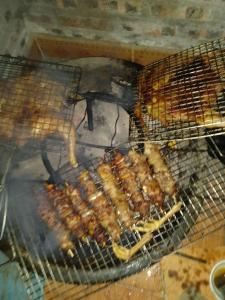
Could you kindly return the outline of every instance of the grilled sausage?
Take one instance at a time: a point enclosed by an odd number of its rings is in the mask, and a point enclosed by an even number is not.
[[[123,184],[124,190],[129,194],[130,198],[131,201],[133,205],[134,211],[139,212],[142,217],[147,217],[149,213],[149,209],[150,203],[144,199],[142,194],[139,190],[138,184],[136,180],[136,174],[131,170],[129,165],[125,160],[125,158],[121,153],[117,152],[114,156],[114,164],[115,164],[118,175]]]
[[[72,209],[72,207],[68,198],[64,191],[58,189],[53,185],[47,185],[47,189],[49,198],[55,208],[56,209],[59,216],[62,221],[70,231],[73,234],[78,238],[83,239],[83,241],[86,236],[87,232],[82,223],[80,215]]]
[[[151,202],[160,206],[162,206],[164,198],[163,192],[162,191],[157,180],[152,177],[150,168],[149,167],[145,156],[140,154],[135,151],[131,150],[132,151],[129,151],[128,155],[132,162],[132,168],[136,175],[140,183],[144,193],[149,197]]]
[[[109,196],[116,208],[116,210],[118,217],[123,224],[128,228],[132,225],[132,216],[131,212],[129,208],[129,204],[127,196],[120,190],[118,183],[114,174],[113,173],[111,168],[109,164],[103,163],[102,164],[98,166],[97,171],[99,175],[103,182],[103,186],[105,191]]]
[[[82,222],[84,225],[88,230],[88,234],[95,239],[98,243],[103,244],[104,244],[106,240],[104,230],[103,228],[97,219],[92,208],[88,206],[87,202],[85,200],[81,199],[81,196],[79,190],[75,188],[71,185],[67,185],[66,190],[66,192],[71,201],[72,204],[81,216]]]
[[[110,205],[103,193],[102,191],[98,191],[98,190],[94,182],[91,178],[88,171],[85,170],[80,173],[79,179],[82,185],[85,189],[87,194],[89,203],[91,204],[96,214],[96,215],[104,229],[109,233],[113,240],[118,240],[120,236],[120,228],[117,223],[116,215],[113,209]]]
[[[145,143],[145,148],[144,153],[150,166],[153,167],[155,177],[159,184],[162,191],[171,196],[174,196],[176,192],[176,184],[166,163],[161,155],[160,150],[160,146],[156,144],[149,143]]]
[[[38,213],[41,218],[47,225],[50,230],[52,230],[61,248],[65,251],[71,254],[74,247],[73,243],[70,238],[70,233],[63,223],[58,219],[56,211],[54,209],[48,201],[43,195],[37,195],[37,200],[39,201],[38,206]]]

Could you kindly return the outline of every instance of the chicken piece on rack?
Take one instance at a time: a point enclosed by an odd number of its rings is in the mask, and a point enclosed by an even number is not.
[[[129,157],[132,162],[132,169],[135,173],[139,181],[145,195],[149,197],[151,203],[158,204],[161,208],[164,200],[164,196],[162,191],[157,180],[153,178],[153,175],[146,160],[145,156],[140,154],[133,150],[130,150],[128,154]]]
[[[88,234],[96,240],[99,244],[103,245],[106,241],[105,233],[103,228],[97,219],[92,208],[88,206],[87,202],[81,198],[81,196],[79,190],[75,188],[71,185],[67,185],[65,189],[66,193],[70,199],[72,204],[77,212],[80,214],[82,221],[84,225],[88,230]]]
[[[117,152],[118,153],[115,153],[113,162],[116,167],[116,170],[121,181],[124,189],[129,196],[133,206],[134,210],[134,211],[139,212],[142,217],[147,217],[149,214],[150,202],[145,200],[142,194],[139,190],[139,188],[138,184],[136,180],[136,174],[131,169],[129,164],[125,159],[125,158],[121,153]]]
[[[145,147],[144,154],[146,155],[149,165],[153,168],[156,180],[157,180],[160,186],[161,190],[167,194],[172,197],[175,196],[176,192],[176,184],[168,167],[160,152],[160,146],[156,144],[150,143],[145,143]]]
[[[69,120],[66,120],[62,113],[65,108],[65,86],[48,78],[43,79],[43,76],[36,75],[32,73],[10,80],[0,80],[0,117],[1,121],[0,132],[0,137],[13,141],[18,147],[22,147],[27,143],[29,139],[35,139],[39,142],[56,133],[65,141],[68,149],[68,157],[72,166],[77,166],[77,162],[75,154],[76,133],[75,129]]]
[[[111,164],[103,163],[97,167],[97,171],[103,183],[104,190],[106,193],[110,198],[112,202],[115,206],[118,217],[120,221],[124,224],[126,228],[129,228],[132,224],[133,223],[132,218],[132,214],[129,207],[129,199],[126,195],[125,193],[121,192],[118,182],[114,174],[110,165]]]
[[[134,113],[143,128],[146,129],[144,112],[142,112],[143,108],[147,109],[147,113],[152,119],[160,121],[162,125],[167,126],[173,123],[189,122],[194,122],[199,125],[202,125],[208,128],[225,127],[225,120],[223,116],[224,110],[223,106],[219,107],[220,95],[223,91],[225,87],[224,83],[220,76],[224,76],[224,68],[218,68],[219,59],[221,59],[221,55],[220,51],[210,52],[193,57],[192,55],[183,57],[179,63],[176,58],[176,64],[172,56],[169,64],[168,60],[147,69],[139,78],[139,99],[134,109]],[[175,63],[175,67],[171,69],[171,62]]]
[[[65,226],[58,218],[56,211],[44,196],[43,194],[39,195],[37,193],[36,197],[39,203],[38,204],[38,208],[37,210],[40,217],[47,225],[49,229],[53,231],[55,237],[59,244],[61,248],[62,249],[67,252],[68,255],[72,257],[74,256],[73,251],[74,247],[73,243],[70,238],[70,233],[68,229]]]
[[[84,240],[87,235],[87,231],[85,227],[83,225],[81,221],[81,218],[79,214],[73,210],[70,200],[64,191],[59,189],[54,185],[49,183],[46,187],[48,194],[48,196],[50,200],[55,208],[61,220],[66,226],[70,231],[70,232],[78,238]]]
[[[89,202],[92,206],[99,221],[103,227],[108,233],[112,238],[114,240],[118,240],[120,236],[121,231],[119,225],[118,226],[116,215],[112,207],[107,200],[102,191],[98,190],[94,182],[91,178],[89,173],[86,169],[80,173],[79,178],[81,184],[84,188],[87,194],[87,197]]]

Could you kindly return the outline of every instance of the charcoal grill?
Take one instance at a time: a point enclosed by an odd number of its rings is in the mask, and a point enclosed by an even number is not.
[[[5,238],[1,243],[1,249],[7,254],[11,261],[17,261],[20,266],[20,271],[28,292],[31,298],[38,299],[37,291],[43,288],[43,281],[45,281],[45,293],[50,293],[58,288],[56,282],[77,284],[77,289],[73,291],[65,290],[65,298],[69,294],[70,298],[77,299],[105,286],[111,282],[135,273],[157,262],[163,256],[199,239],[207,234],[224,225],[225,206],[224,189],[224,164],[218,159],[222,154],[210,138],[211,144],[204,139],[196,141],[189,140],[178,142],[175,148],[170,148],[166,143],[162,145],[162,152],[170,166],[173,176],[179,184],[179,192],[177,197],[183,204],[182,209],[155,233],[151,242],[147,244],[128,262],[121,261],[114,256],[110,239],[105,247],[101,247],[95,241],[90,240],[85,244],[77,240],[73,240],[76,247],[76,258],[71,258],[61,250],[51,233],[41,221],[36,212],[36,203],[33,188],[43,194],[43,182],[38,178],[26,182],[21,179],[8,180],[10,194],[9,213],[6,228]],[[94,175],[96,167],[103,158],[98,158],[83,165],[77,170],[71,168],[69,164],[65,165],[56,172],[52,169],[53,174],[52,178],[58,182],[67,181],[76,184],[76,178],[80,170],[86,168]],[[121,237],[120,243],[128,248],[135,244],[142,236],[137,232],[125,231]],[[156,219],[161,217],[164,212],[153,206],[150,214]],[[165,205],[165,212],[171,208],[174,200],[167,198]],[[135,142],[142,139],[143,129],[136,131],[138,137]],[[122,145],[120,150],[126,153],[128,148],[134,144]],[[58,296],[63,297],[59,291]],[[142,151],[142,147],[137,151]]]
[[[42,285],[42,281],[46,279],[46,293],[55,288],[52,281],[58,281],[69,283],[89,284],[99,283],[106,284],[111,281],[133,274],[158,261],[161,257],[174,251],[198,239],[216,229],[224,225],[225,206],[224,189],[224,166],[217,158],[216,148],[212,148],[205,140],[177,142],[177,147],[173,149],[164,146],[162,151],[170,166],[173,176],[179,184],[179,192],[177,197],[183,204],[181,211],[172,218],[155,233],[152,241],[145,246],[128,262],[118,260],[113,253],[110,240],[106,247],[101,247],[94,241],[89,240],[87,244],[74,240],[76,247],[76,258],[71,258],[60,250],[50,233],[43,224],[35,212],[36,203],[33,194],[33,186],[41,193],[43,182],[34,181],[25,183],[9,182],[10,187],[10,207],[6,234],[7,240],[2,243],[2,247],[11,259],[19,262],[21,267],[21,273],[31,294],[35,295],[35,287],[32,283],[33,272],[39,281],[35,285]],[[76,177],[81,169],[86,168],[94,174],[96,167],[103,158],[98,158],[75,170],[67,164],[61,168],[59,174],[61,179],[76,184]],[[129,248],[141,238],[137,232],[127,232],[123,233],[120,243]],[[95,286],[80,285],[78,295],[73,295],[75,299],[93,290]],[[163,212],[152,206],[151,215],[157,219]],[[165,209],[170,209],[173,204],[173,200],[167,199]],[[125,147],[124,145],[122,150],[126,153]]]
[[[225,122],[225,102],[224,98],[225,84],[225,39],[202,44],[191,48],[158,61],[146,66],[138,73],[134,91],[137,102],[132,114],[130,128],[130,141],[150,140],[154,141],[180,139],[190,139],[208,136],[224,134]]]

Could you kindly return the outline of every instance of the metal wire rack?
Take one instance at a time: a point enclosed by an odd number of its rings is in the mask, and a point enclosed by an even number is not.
[[[8,193],[7,189],[6,184],[7,177],[9,172],[14,154],[15,149],[7,146],[4,146],[0,145],[0,153],[2,160],[0,164],[0,215],[0,240],[2,239],[4,232],[6,221],[7,214],[8,200]]]
[[[145,67],[138,73],[136,82],[134,85],[134,91],[137,101],[135,106],[131,115],[130,130],[130,141],[150,140],[157,141],[162,140],[198,138],[199,137],[218,135],[224,133],[225,123],[225,93],[225,40],[221,39],[196,46],[155,62]]]
[[[210,149],[211,156],[208,154],[209,146],[203,138],[197,141],[185,141],[177,143],[177,147],[172,149],[163,146],[162,152],[166,159],[174,178],[178,184],[177,200],[182,202],[182,208],[158,230],[154,234],[153,239],[140,250],[136,255],[126,262],[119,260],[113,253],[110,239],[103,248],[95,241],[90,239],[85,243],[74,239],[75,249],[75,258],[70,258],[65,252],[61,250],[51,233],[41,221],[37,214],[37,204],[33,192],[33,185],[41,192],[43,182],[11,182],[8,222],[5,238],[1,245],[10,258],[19,262],[24,280],[31,296],[35,296],[38,289],[43,288],[43,279],[45,283],[45,292],[49,293],[56,288],[56,280],[65,283],[76,283],[78,288],[74,290],[73,298],[77,299],[100,287],[95,283],[101,283],[102,287],[109,282],[132,274],[158,261],[163,256],[208,234],[225,224],[224,165],[216,158],[211,158],[216,149]],[[77,176],[82,169],[88,169],[95,180],[98,178],[94,177],[96,167],[103,159],[96,159],[77,169],[72,169],[68,164],[59,171],[62,179],[75,185],[78,183]],[[128,248],[135,244],[141,237],[140,233],[127,230],[121,236],[120,243]],[[167,198],[164,212],[155,206],[151,207],[151,217],[157,219],[172,207],[174,200]],[[37,283],[32,282],[34,276]]]
[[[22,57],[14,57],[0,55],[0,137],[1,143],[21,147],[28,143],[30,148],[39,147],[41,142],[45,139],[49,151],[58,151],[59,147],[59,141],[69,139],[69,135],[72,127],[72,120],[75,103],[81,75],[81,69],[78,67],[64,65],[55,63],[32,60]]]

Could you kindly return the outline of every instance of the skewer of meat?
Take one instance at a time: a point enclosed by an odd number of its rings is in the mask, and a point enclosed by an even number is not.
[[[80,173],[79,179],[82,185],[85,189],[87,194],[89,203],[91,204],[99,221],[103,227],[109,234],[112,238],[114,240],[118,240],[120,236],[120,228],[118,224],[117,223],[116,215],[113,209],[108,202],[102,191],[99,191],[96,186],[94,182],[91,178],[88,171],[86,170],[85,170]]]
[[[136,175],[131,169],[129,165],[125,160],[125,158],[121,153],[117,152],[114,156],[114,163],[116,167],[116,171],[118,172],[119,177],[123,184],[124,190],[129,194],[134,210],[134,211],[139,212],[142,217],[147,217],[149,213],[149,210],[150,202],[145,200],[143,196],[139,190],[138,184],[136,180]]]
[[[175,195],[176,191],[176,184],[166,163],[161,155],[160,150],[160,146],[156,144],[149,143],[145,143],[145,147],[144,154],[146,155],[148,163],[153,168],[156,180],[157,180],[159,184],[162,191],[169,195],[173,197]]]
[[[150,198],[150,202],[157,204],[161,207],[162,207],[164,196],[162,191],[157,180],[153,178],[145,156],[140,154],[133,150],[130,150],[128,154],[129,157],[132,162],[132,169],[135,173],[139,181],[144,193],[145,194]]]
[[[47,225],[50,230],[52,230],[61,248],[65,251],[66,251],[69,256],[73,257],[74,255],[73,251],[74,247],[73,243],[70,238],[70,234],[68,230],[60,220],[58,219],[57,214],[51,205],[43,195],[37,195],[37,198],[39,202],[38,207],[38,213],[41,218]]]
[[[76,211],[80,214],[84,227],[88,229],[88,234],[95,239],[98,243],[103,244],[105,243],[105,235],[103,227],[101,225],[98,221],[94,213],[94,210],[88,206],[87,202],[81,198],[81,196],[79,190],[75,188],[71,185],[66,185],[65,190],[67,194],[70,199],[72,204],[75,208]]]
[[[53,205],[57,211],[59,216],[62,221],[70,231],[73,234],[78,238],[84,240],[86,236],[86,231],[81,221],[81,218],[79,214],[73,210],[70,201],[68,197],[64,191],[56,188],[53,184],[47,184],[46,187],[50,201],[52,201]]]
[[[131,212],[129,208],[129,204],[128,199],[125,193],[122,193],[119,187],[118,183],[114,174],[113,173],[110,165],[105,163],[101,163],[97,168],[97,171],[103,183],[104,190],[109,196],[116,208],[116,210],[118,217],[123,224],[128,228],[132,225],[132,216]]]

